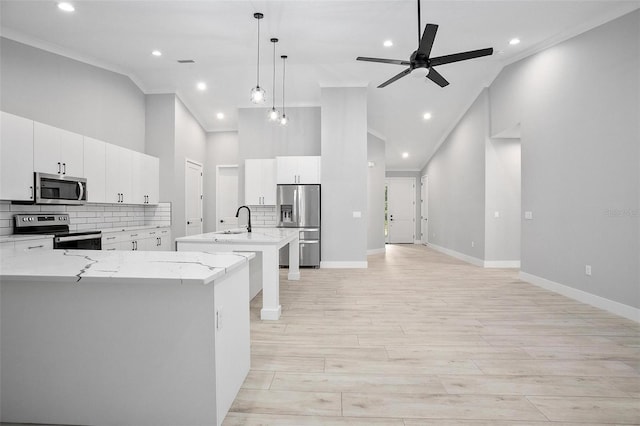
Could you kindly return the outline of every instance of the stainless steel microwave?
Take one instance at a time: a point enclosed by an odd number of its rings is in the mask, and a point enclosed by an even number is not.
[[[58,175],[35,172],[35,204],[60,204],[67,205],[82,204],[86,203],[87,197],[87,180],[84,178],[72,177],[64,175]]]

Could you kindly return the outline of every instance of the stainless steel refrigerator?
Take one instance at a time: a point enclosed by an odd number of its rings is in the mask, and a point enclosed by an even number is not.
[[[300,249],[300,266],[320,267],[321,242],[320,238],[321,222],[320,218],[321,200],[321,185],[277,185],[277,206],[276,210],[278,227],[299,229]],[[288,266],[289,257],[288,244],[280,252],[280,266]]]

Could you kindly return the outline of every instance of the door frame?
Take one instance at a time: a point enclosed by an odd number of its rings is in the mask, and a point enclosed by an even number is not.
[[[216,192],[216,196],[215,203],[216,201],[215,216],[215,230],[218,231],[219,222],[219,218],[221,217],[219,194],[221,194],[220,181],[219,176],[220,178],[220,169],[228,169],[235,168],[237,172],[237,176],[239,180],[239,165],[235,164],[236,165],[216,165],[216,186],[215,190]]]
[[[428,216],[428,194],[429,196],[428,187],[428,175],[422,175],[421,178],[421,212],[420,217],[421,221],[420,225],[421,235],[421,243],[424,245],[428,245],[428,233],[429,229]],[[423,220],[424,222],[424,233],[423,230]]]
[[[200,200],[200,216],[201,220],[200,227],[200,233],[203,233],[203,213],[204,213],[203,209],[204,199],[203,201],[204,185],[204,181],[203,176],[204,168],[203,164],[199,162],[185,157],[185,171],[184,175],[185,179],[184,194],[184,218],[183,222],[184,230],[184,235],[187,235],[187,207],[188,203],[187,178],[187,171],[189,163],[193,164],[197,166],[201,169],[200,182],[201,193]]]
[[[387,202],[385,212],[385,214],[388,214],[388,202],[389,196],[388,185],[390,181],[410,181],[412,185],[412,210],[411,208],[412,216],[413,227],[412,240],[412,244],[416,244],[416,186],[417,182],[415,177],[408,177],[410,176],[403,177],[397,176],[399,177],[385,177],[385,189],[387,192]],[[385,244],[390,244],[389,240],[390,232],[390,227],[388,224],[387,227],[388,231],[385,237]]]

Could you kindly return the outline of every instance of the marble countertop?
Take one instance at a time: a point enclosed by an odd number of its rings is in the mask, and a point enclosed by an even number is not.
[[[240,233],[232,233],[214,232],[176,238],[176,242],[201,243],[211,243],[247,245],[256,244],[281,244],[293,240],[299,233],[299,229],[295,228],[253,228],[251,234],[245,231]],[[230,231],[239,231],[239,229]]]
[[[0,243],[8,243],[12,242],[23,241],[43,239],[53,239],[54,235],[52,234],[44,234],[28,235],[12,234],[14,235],[0,236]]]
[[[145,252],[131,251],[58,250],[47,250],[25,256],[7,257],[0,262],[0,278],[25,281],[80,282],[120,281],[126,283],[148,280],[159,281],[174,281],[178,284],[208,284],[241,266],[256,255],[252,253],[219,253],[156,251]]]

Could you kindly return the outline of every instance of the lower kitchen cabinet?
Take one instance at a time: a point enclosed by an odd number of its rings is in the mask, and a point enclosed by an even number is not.
[[[171,251],[171,235],[170,228],[154,228],[132,231],[110,232],[103,234],[102,239],[102,250],[142,251]]]

